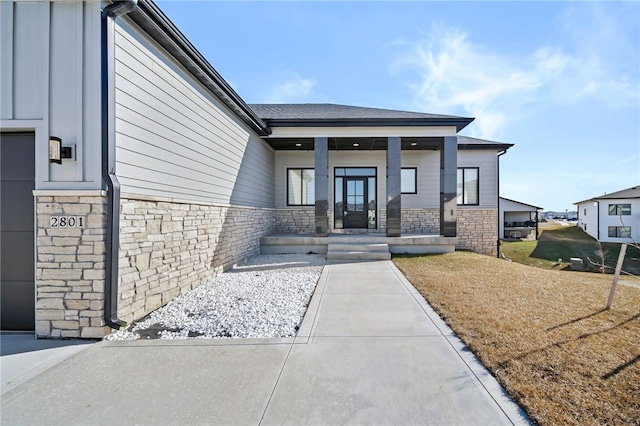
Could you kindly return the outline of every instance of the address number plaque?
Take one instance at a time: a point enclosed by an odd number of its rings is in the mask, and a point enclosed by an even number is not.
[[[59,215],[54,216],[50,216],[50,228],[84,228],[86,223],[86,216],[77,216]]]

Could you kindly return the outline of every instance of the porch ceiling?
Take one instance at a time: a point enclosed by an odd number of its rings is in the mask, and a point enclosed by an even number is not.
[[[383,150],[387,150],[387,138],[375,137],[360,137],[358,138],[328,138],[328,149],[334,151],[351,151],[358,150],[362,151]],[[274,150],[291,150],[312,151],[314,146],[314,138],[266,138],[264,139]],[[443,139],[442,137],[426,137],[422,138],[416,137],[401,138],[402,150],[438,150]]]

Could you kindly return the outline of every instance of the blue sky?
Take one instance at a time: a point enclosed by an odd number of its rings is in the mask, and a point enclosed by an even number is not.
[[[334,103],[476,117],[461,134],[515,144],[501,160],[501,195],[556,211],[572,210],[574,202],[640,184],[640,2],[334,2],[157,1],[158,5],[247,103]]]

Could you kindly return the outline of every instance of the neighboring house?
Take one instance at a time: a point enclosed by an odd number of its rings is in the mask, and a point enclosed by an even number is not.
[[[640,185],[619,191],[574,203],[578,208],[578,226],[594,238],[601,242],[610,242],[627,243],[640,241]]]
[[[207,281],[240,260],[260,252],[260,238],[275,233],[306,233],[322,238],[330,233],[369,232],[391,239],[414,233],[438,237],[457,247],[495,256],[498,237],[498,156],[513,145],[457,136],[472,118],[334,105],[247,105],[152,1],[125,1],[108,6],[92,1],[0,1],[1,88],[2,230],[2,330],[35,330],[38,336],[98,338],[127,322],[140,318],[178,296]]]
[[[500,238],[527,238],[533,230],[536,241],[538,239],[539,233],[538,222],[539,224],[539,212],[543,208],[501,197],[500,196],[499,203],[500,228],[499,231]]]

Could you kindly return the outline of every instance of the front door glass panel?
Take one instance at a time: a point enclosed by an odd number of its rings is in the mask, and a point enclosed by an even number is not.
[[[363,229],[376,229],[377,225],[376,216],[377,207],[376,196],[376,168],[336,168],[334,178],[334,229],[352,228]]]

